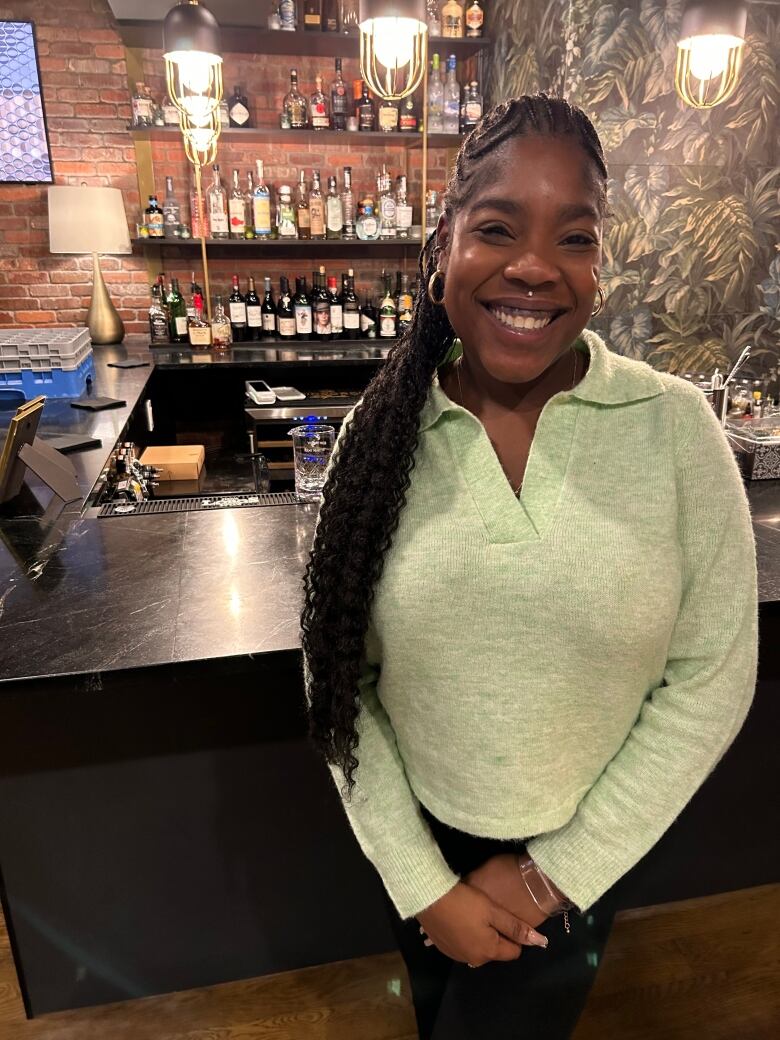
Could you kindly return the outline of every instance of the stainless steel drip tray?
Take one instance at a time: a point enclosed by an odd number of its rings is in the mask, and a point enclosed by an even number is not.
[[[242,508],[252,508],[283,505],[301,505],[294,492],[267,493],[225,493],[203,494],[184,497],[151,499],[138,503],[119,501],[108,503],[99,508],[98,518],[108,518],[191,511],[215,512],[223,509]]]

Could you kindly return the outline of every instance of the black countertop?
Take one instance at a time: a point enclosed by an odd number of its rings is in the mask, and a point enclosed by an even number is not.
[[[298,649],[303,574],[313,535],[317,506],[301,504],[226,510],[215,513],[192,512],[98,520],[92,510],[81,516],[81,503],[70,504],[53,517],[46,513],[52,496],[33,481],[14,502],[0,508],[0,680],[87,672]],[[101,438],[103,447],[72,455],[82,493],[86,498],[143,390],[153,368],[109,369],[108,362],[131,356],[158,359],[139,341],[130,340],[127,347],[96,349],[94,394],[123,398],[125,407],[96,413],[77,411],[66,401],[46,402],[40,434],[81,432]],[[761,602],[780,602],[780,480],[747,483],[756,537]],[[271,359],[241,348],[217,360],[216,364],[261,364]],[[198,365],[187,352],[170,351],[160,363],[166,367]],[[0,444],[12,413],[0,412]]]

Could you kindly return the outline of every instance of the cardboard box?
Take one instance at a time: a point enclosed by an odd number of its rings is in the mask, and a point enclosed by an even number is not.
[[[140,459],[141,464],[154,467],[160,472],[156,479],[160,481],[191,480],[197,479],[203,467],[205,459],[205,449],[203,445],[175,445],[173,446],[153,446],[146,449]]]

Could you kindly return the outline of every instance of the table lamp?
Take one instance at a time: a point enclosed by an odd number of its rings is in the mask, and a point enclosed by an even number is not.
[[[99,263],[98,254],[130,254],[131,250],[126,215],[120,188],[77,186],[52,186],[48,188],[49,236],[51,253],[93,254],[93,292],[87,316],[87,324],[93,344],[121,343],[125,334],[124,325],[109,296]]]

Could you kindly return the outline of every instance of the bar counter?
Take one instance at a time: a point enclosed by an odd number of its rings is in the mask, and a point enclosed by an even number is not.
[[[328,772],[308,744],[301,680],[299,625],[303,574],[316,519],[315,505],[293,505],[97,519],[97,511],[73,502],[51,520],[47,491],[34,482],[0,512],[0,860],[3,901],[28,1014],[200,986],[394,949],[381,898],[380,882],[354,841]],[[626,908],[773,882],[777,838],[763,825],[757,788],[771,790],[780,666],[780,481],[748,483],[758,553],[762,654],[757,695],[747,723],[718,769],[650,854],[619,883]],[[187,352],[149,352],[144,340],[97,351],[93,393],[122,398],[124,407],[96,413],[77,411],[66,401],[46,403],[40,435],[77,431],[102,438],[101,448],[71,455],[85,499],[157,370],[169,381],[195,369],[238,369],[268,378],[263,354],[242,348],[223,358],[199,360]],[[115,369],[107,363],[131,356],[151,361],[149,368]],[[339,365],[375,368],[383,355],[337,361]],[[280,363],[278,383],[297,382],[288,363]],[[738,856],[719,855],[738,833]],[[1,440],[12,412],[0,412]]]

